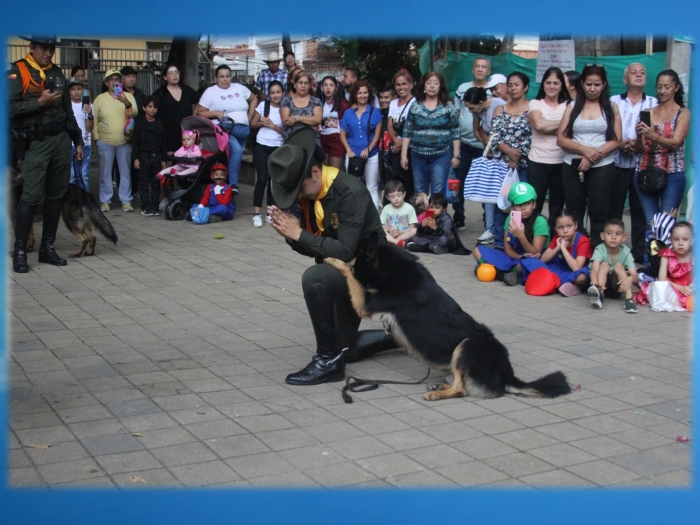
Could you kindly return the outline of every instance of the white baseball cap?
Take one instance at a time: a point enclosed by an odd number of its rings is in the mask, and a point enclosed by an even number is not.
[[[499,84],[503,83],[507,83],[507,79],[504,75],[500,74],[493,74],[489,79],[486,87],[488,88],[492,88]]]

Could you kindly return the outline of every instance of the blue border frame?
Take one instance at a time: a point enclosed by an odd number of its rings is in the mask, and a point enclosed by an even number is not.
[[[0,481],[0,521],[10,524],[59,523],[81,524],[226,523],[245,520],[274,523],[347,524],[356,522],[415,523],[437,519],[471,523],[516,521],[520,523],[627,524],[691,523],[700,516],[700,502],[697,471],[692,474],[692,488],[681,490],[409,490],[186,490],[81,490],[9,489],[7,481],[7,433],[0,430],[0,472],[5,474]],[[212,6],[177,0],[121,0],[90,9],[80,2],[69,12],[67,3],[38,0],[30,3],[16,2],[4,6],[0,27],[3,38],[19,34],[63,33],[92,35],[195,34],[213,33],[246,35],[255,32],[264,34],[269,25],[263,17],[276,9],[292,33],[366,35],[508,33],[641,34],[695,34],[700,7],[696,0],[651,1],[647,0],[609,2],[531,2],[500,0],[493,9],[483,2],[477,5],[458,0],[443,0],[439,5],[407,0],[397,3],[356,0],[327,4],[289,0],[268,0],[256,10],[256,4],[214,2]],[[5,360],[0,361],[0,415],[7,421],[7,366]],[[6,246],[6,216],[0,213],[0,246]],[[7,306],[0,311],[0,329],[6,342]],[[700,100],[700,86],[691,81],[694,101]],[[7,122],[7,104],[0,105],[0,121]],[[8,259],[0,256],[0,271],[6,276]],[[700,409],[694,402],[692,421],[699,421]],[[698,400],[698,381],[692,381],[693,400]],[[7,139],[0,140],[0,155],[6,155]],[[700,52],[693,55],[694,71],[700,66]],[[698,377],[698,361],[692,363],[693,377]],[[5,82],[0,85],[0,97],[7,97]],[[697,446],[692,449],[693,465],[697,464]],[[693,336],[698,341],[698,323],[693,324]],[[694,133],[696,147],[700,141],[700,133]],[[693,116],[693,127],[700,124],[698,117]]]

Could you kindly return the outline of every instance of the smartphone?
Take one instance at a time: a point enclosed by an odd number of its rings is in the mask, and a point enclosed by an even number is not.
[[[644,111],[640,111],[640,122],[641,122],[648,126],[651,126],[651,118],[650,111],[648,110],[642,110]]]
[[[91,104],[90,103],[90,97],[86,95],[82,97],[82,104],[83,106]]]
[[[123,84],[121,83],[116,83],[115,86],[114,93],[113,97],[116,98],[123,92]]]
[[[573,158],[571,162],[572,169],[573,168],[578,170],[580,164],[582,159],[580,158]]]
[[[426,212],[426,218],[433,219],[434,219],[434,209],[427,209]]]
[[[522,213],[519,211],[514,210],[510,212],[510,217],[511,223],[515,226],[513,227],[518,227],[518,228],[522,226]]]
[[[57,90],[58,87],[56,82],[54,78],[50,77],[46,79],[45,84],[46,89],[53,93]]]

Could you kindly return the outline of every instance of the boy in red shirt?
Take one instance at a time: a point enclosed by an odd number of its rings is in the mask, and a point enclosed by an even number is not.
[[[232,190],[231,186],[227,183],[227,168],[222,164],[216,164],[212,167],[211,174],[212,184],[207,185],[202,199],[198,207],[200,208],[209,207],[209,223],[225,220],[233,220],[236,208],[233,199]]]

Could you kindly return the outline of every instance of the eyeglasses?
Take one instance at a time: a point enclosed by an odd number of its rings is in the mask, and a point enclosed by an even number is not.
[[[597,66],[598,67],[604,68],[604,65],[599,63],[589,63],[585,64],[585,67]]]
[[[167,71],[167,74],[176,73],[180,74],[179,73],[181,72],[177,69],[171,69]]]

